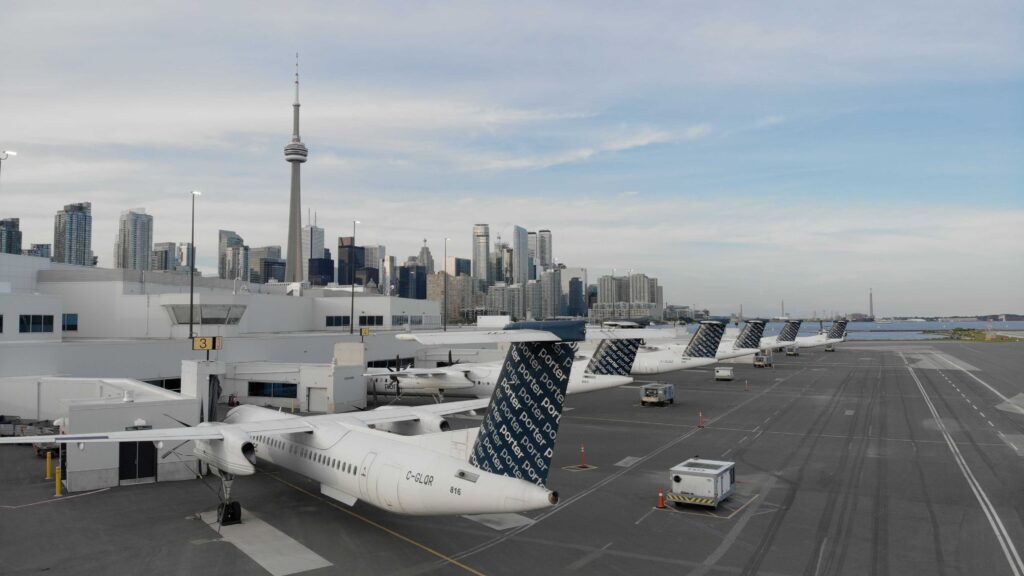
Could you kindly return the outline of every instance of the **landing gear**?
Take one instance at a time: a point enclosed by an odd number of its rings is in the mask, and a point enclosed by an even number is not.
[[[220,501],[217,513],[218,521],[221,526],[227,526],[241,523],[241,507],[239,502],[231,500],[230,495],[234,475],[223,472],[218,472],[218,475],[221,479]]]

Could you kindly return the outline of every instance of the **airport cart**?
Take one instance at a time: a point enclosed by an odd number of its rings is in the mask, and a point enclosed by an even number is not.
[[[665,499],[678,505],[689,504],[705,506],[715,508],[735,491],[735,462],[729,462],[692,458],[670,469],[671,481],[671,488]]]
[[[770,355],[755,355],[753,361],[753,366],[761,368],[766,367],[771,367],[773,363],[772,356]]]
[[[834,344],[829,343],[824,347],[824,351],[827,352],[834,352],[835,350]]]
[[[674,403],[674,385],[670,383],[649,383],[642,386],[641,391],[641,406],[647,406],[653,404],[660,406]]]
[[[799,351],[798,347],[792,345],[785,348],[785,352],[786,356],[799,356]]]
[[[730,381],[734,379],[733,367],[719,366],[715,368],[714,377],[715,381],[720,380]]]

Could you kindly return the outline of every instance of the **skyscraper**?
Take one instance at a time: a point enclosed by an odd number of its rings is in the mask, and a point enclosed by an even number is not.
[[[444,271],[452,277],[456,277],[464,275],[468,276],[471,275],[471,260],[448,255],[445,265],[445,269]]]
[[[324,243],[324,229],[311,224],[302,227],[301,248],[301,270],[300,275],[303,281],[307,281],[311,282],[309,270],[309,259],[320,259],[323,257]],[[287,264],[286,266],[286,275],[287,273]]]
[[[32,243],[29,249],[23,249],[22,255],[47,258],[52,258],[52,248],[51,244],[40,244]]]
[[[283,279],[283,274],[275,274],[279,270],[274,266],[285,262],[281,258],[281,246],[265,246],[250,249],[249,254],[249,267],[250,281],[256,283],[267,283],[272,277],[280,281]],[[268,270],[275,273],[267,276],[263,273]]]
[[[537,249],[539,261],[538,266],[542,269],[550,268],[553,264],[552,249],[552,238],[551,231],[546,229],[538,231],[538,242]]]
[[[307,161],[308,151],[300,139],[299,120],[299,84],[298,63],[296,59],[295,86],[295,100],[293,106],[293,134],[291,142],[284,148],[285,160],[291,164],[291,185],[285,280],[290,283],[295,282],[302,282],[306,279],[302,272],[307,268],[302,263],[309,258],[304,258],[301,248],[302,244],[301,206],[300,189],[300,165]]]
[[[153,217],[145,213],[143,207],[122,212],[119,221],[119,227],[114,249],[114,267],[120,269],[143,270],[150,270],[153,246],[152,241]]]
[[[528,266],[529,262],[528,247],[528,234],[526,229],[520,226],[513,226],[513,240],[512,244],[513,256],[512,275],[514,284],[525,284],[528,279]]]
[[[194,264],[195,250],[188,241],[177,244],[177,259],[179,267],[181,267],[183,271],[187,272],[194,269]]]
[[[539,263],[537,233],[532,231],[528,233],[528,269],[527,280],[539,280],[539,276],[542,269]]]
[[[423,266],[428,274],[433,274],[435,270],[434,260],[427,244],[427,240],[423,239],[423,245],[420,250],[418,257],[418,263]]]
[[[244,244],[244,240],[233,231],[219,230],[219,239],[218,276],[223,279],[238,279],[249,280],[250,276],[249,253],[249,247]]]
[[[91,233],[92,227],[91,202],[80,203],[65,205],[63,209],[56,214],[54,228],[54,254],[53,258],[55,262],[89,266],[95,265],[91,248]]]
[[[337,283],[341,285],[349,285],[358,284],[359,274],[359,270],[366,267],[365,251],[364,247],[354,245],[354,239],[350,235],[349,237],[339,237],[338,242]]]
[[[7,219],[0,219],[0,253],[17,254],[22,254],[22,233],[20,230],[20,220],[17,218],[9,218]]]
[[[178,268],[179,264],[177,246],[175,242],[164,242],[162,243],[155,243],[153,249],[151,258],[150,269],[158,271],[174,271]]]
[[[472,275],[486,287],[492,283],[491,269],[489,261],[490,253],[489,228],[489,224],[475,224],[473,230]]]

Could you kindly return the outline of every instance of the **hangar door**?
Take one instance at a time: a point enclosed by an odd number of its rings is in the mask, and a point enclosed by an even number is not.
[[[132,484],[156,481],[156,449],[153,442],[125,442],[119,443],[119,476],[120,484]]]

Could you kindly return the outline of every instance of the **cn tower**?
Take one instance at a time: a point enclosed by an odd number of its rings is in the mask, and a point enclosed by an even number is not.
[[[303,282],[301,262],[302,258],[301,247],[301,202],[300,179],[300,165],[306,161],[308,153],[306,146],[301,142],[299,126],[299,88],[298,55],[296,55],[295,90],[295,100],[293,106],[293,135],[291,141],[284,149],[285,160],[291,164],[291,185],[286,263],[285,282]]]

